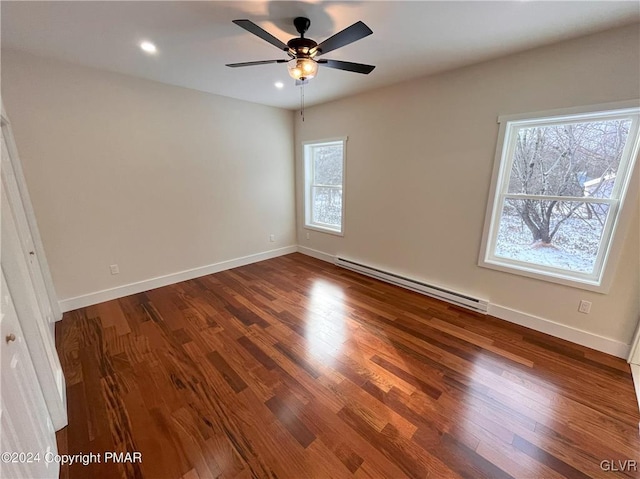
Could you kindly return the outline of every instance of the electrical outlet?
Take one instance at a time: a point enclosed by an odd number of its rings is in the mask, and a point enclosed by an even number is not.
[[[269,237],[269,241],[271,242],[275,242],[275,235],[273,234],[272,233]]]
[[[119,267],[117,264],[114,264],[110,265],[110,270],[112,275],[116,275],[119,274]]]
[[[583,301],[580,301],[578,311],[585,314],[589,314],[592,304],[591,302],[585,300],[581,300]]]
[[[310,238],[310,234],[308,231],[306,234],[306,240],[309,240]]]

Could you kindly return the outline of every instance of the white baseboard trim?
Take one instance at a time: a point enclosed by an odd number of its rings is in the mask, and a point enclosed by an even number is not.
[[[562,339],[606,353],[620,358],[627,359],[630,349],[630,345],[602,336],[558,323],[553,321],[494,304],[490,304],[488,314],[504,320],[510,322]]]
[[[322,252],[317,250],[302,246],[298,245],[297,251],[302,254],[313,257],[320,260],[334,264],[336,257],[327,253]]]
[[[298,247],[294,245],[228,260],[205,266],[182,271],[108,289],[66,299],[59,301],[60,309],[65,312],[138,293],[192,279],[265,260],[288,254],[298,252]]]

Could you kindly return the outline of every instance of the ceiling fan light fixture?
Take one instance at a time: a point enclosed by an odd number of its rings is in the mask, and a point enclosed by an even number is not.
[[[318,65],[316,61],[310,58],[297,58],[289,61],[287,65],[289,74],[293,79],[298,80],[307,80],[315,77],[317,73],[318,69]]]

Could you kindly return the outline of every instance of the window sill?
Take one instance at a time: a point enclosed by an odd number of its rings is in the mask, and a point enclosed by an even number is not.
[[[329,234],[342,237],[344,236],[344,232],[342,231],[332,229],[328,228],[325,228],[321,226],[305,224],[304,228],[306,229]]]
[[[566,275],[561,272],[549,272],[537,270],[533,264],[531,267],[521,264],[507,264],[497,260],[488,259],[479,261],[478,266],[503,272],[535,279],[551,283],[559,284],[571,287],[595,292],[605,294],[609,293],[610,282],[605,279],[598,280],[587,278],[579,278]]]

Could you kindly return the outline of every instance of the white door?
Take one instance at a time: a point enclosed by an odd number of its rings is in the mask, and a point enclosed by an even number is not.
[[[31,228],[24,207],[25,203],[23,194],[19,189],[14,167],[18,163],[15,154],[10,155],[7,148],[9,130],[4,122],[2,133],[2,163],[1,167],[2,193],[1,226],[2,236],[1,247],[2,265],[10,293],[13,299],[18,318],[25,336],[26,342],[51,418],[56,429],[63,428],[67,424],[65,380],[55,347],[55,339],[51,321],[53,316],[53,312],[37,256]]]
[[[1,372],[0,401],[0,451],[3,455],[0,461],[0,478],[57,478],[59,474],[59,463],[50,461],[57,453],[55,433],[36,375],[7,284],[3,269],[1,286],[0,341],[0,368]]]

